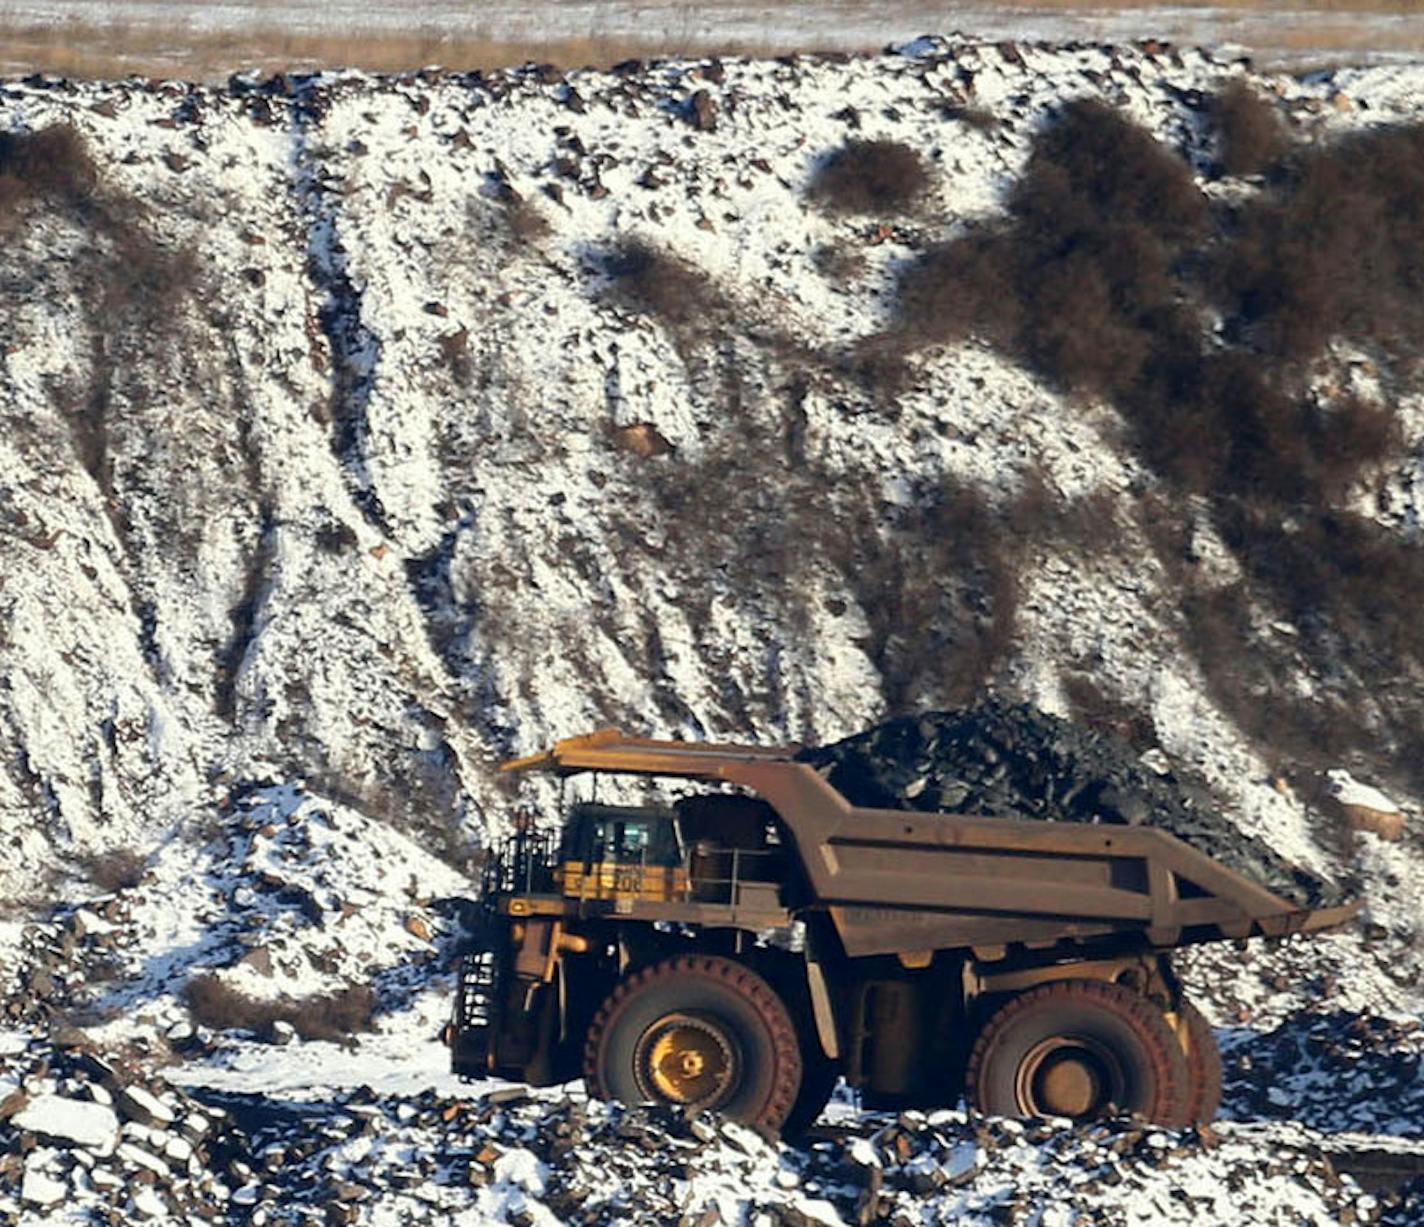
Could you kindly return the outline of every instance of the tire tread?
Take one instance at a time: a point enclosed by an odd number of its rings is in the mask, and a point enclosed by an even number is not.
[[[983,1027],[970,1052],[965,1078],[966,1101],[983,1111],[983,1073],[997,1043],[1009,1028],[1027,1013],[1052,1010],[1059,1005],[1090,1003],[1128,1022],[1145,1046],[1157,1077],[1156,1096],[1144,1115],[1156,1123],[1175,1128],[1187,1125],[1190,1090],[1185,1053],[1160,1010],[1142,995],[1107,981],[1065,978],[1020,993],[1000,1008]]]
[[[602,1003],[590,1026],[584,1050],[584,1074],[590,1094],[599,1099],[611,1097],[599,1074],[604,1039],[627,1003],[660,984],[689,976],[697,976],[725,986],[753,1007],[771,1035],[775,1078],[767,1099],[750,1123],[772,1131],[779,1130],[795,1106],[802,1076],[800,1044],[786,1006],[775,991],[755,970],[720,955],[680,955],[644,967],[625,977]]]

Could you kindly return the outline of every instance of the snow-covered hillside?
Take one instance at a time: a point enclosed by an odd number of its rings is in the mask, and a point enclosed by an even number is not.
[[[1254,580],[1205,493],[1165,477],[1112,402],[1044,379],[992,338],[906,344],[896,287],[936,243],[994,227],[1042,132],[1071,98],[1102,99],[1181,155],[1211,209],[1242,207],[1273,189],[1268,176],[1226,174],[1209,98],[1248,70],[1190,50],[921,42],[888,57],[636,64],[614,72],[235,80],[226,88],[32,79],[0,88],[0,131],[25,134],[69,124],[80,139],[0,146],[0,337],[0,749],[0,968],[12,1032],[0,1048],[0,1123],[23,1099],[44,1154],[0,1166],[0,1215],[42,1221],[62,1195],[155,1217],[229,1200],[257,1219],[295,1189],[292,1222],[318,1203],[316,1166],[348,1183],[368,1156],[391,1188],[435,1188],[420,1213],[447,1214],[451,1180],[486,1182],[468,1221],[550,1222],[545,1180],[571,1153],[509,1158],[558,1103],[475,1128],[458,1178],[414,1159],[449,1104],[436,1040],[475,853],[524,802],[494,774],[499,759],[602,724],[690,738],[828,742],[896,713],[998,692],[1127,733],[1141,752],[1202,779],[1238,826],[1367,898],[1358,931],[1272,949],[1201,951],[1184,962],[1228,1056],[1227,1148],[1187,1159],[1200,1193],[1172,1213],[1210,1214],[1206,1187],[1225,1178],[1279,1180],[1249,1159],[1256,1130],[1293,1157],[1291,1217],[1382,1213],[1312,1167],[1328,1133],[1418,1134],[1424,860],[1409,720],[1420,679],[1411,639],[1367,670],[1347,628],[1312,624]],[[76,1142],[33,1105],[47,1096],[108,1108],[82,1053],[94,1048],[181,1084],[322,1103],[370,1083],[337,1113],[383,1141],[311,1136],[287,1187],[238,1150],[282,1121],[246,1120],[213,1185],[187,1166],[203,1128],[177,1134],[130,1108],[125,1144],[185,1175],[167,1202],[131,1206],[72,1154],[120,1135],[92,1111],[104,1138]],[[886,1167],[887,1203],[935,1193],[942,1213],[989,1222],[1015,1141],[948,1118],[904,1124],[904,1145],[868,1121],[861,1149],[791,1159],[749,1143],[678,1209],[699,1215],[752,1171],[770,1202],[812,1176],[822,1190],[775,1222],[850,1212],[849,1169]],[[1398,435],[1331,497],[1405,552],[1418,532],[1423,405],[1406,377],[1354,342],[1312,357],[1307,377],[1328,421],[1336,387],[1387,403]],[[1424,116],[1424,68],[1381,67],[1256,82],[1292,142],[1308,147]],[[911,208],[878,214],[828,208],[811,184],[846,140],[892,141],[920,151],[929,184]],[[329,994],[374,987],[354,1052],[321,1037],[344,1023],[291,1012],[253,1038],[211,1029],[224,987],[264,999]],[[1404,842],[1351,832],[1315,791],[1326,768],[1349,769],[1406,808]],[[1119,1169],[1093,1138],[1054,1136],[1032,1188],[1043,1222],[1075,1172]],[[1124,1143],[1151,1195],[1124,1222],[1169,1221],[1159,1142]],[[1349,736],[1310,739],[1303,709],[1349,720]],[[1243,622],[1203,618],[1221,592],[1240,602]],[[382,1191],[370,1221],[417,1212]],[[1288,536],[1311,509],[1274,507]],[[619,1125],[598,1115],[590,1128],[603,1146]],[[1350,579],[1398,595],[1384,573]]]
[[[21,840],[0,853],[7,882],[26,890],[49,853],[153,842],[174,820],[221,804],[235,781],[303,779],[376,815],[478,840],[500,808],[490,770],[498,756],[610,721],[654,732],[824,741],[863,727],[885,710],[954,700],[983,645],[993,561],[966,552],[966,590],[899,574],[896,592],[858,582],[881,543],[909,569],[946,560],[897,527],[918,504],[1002,508],[1031,483],[1056,517],[1079,505],[1114,524],[1117,539],[1086,558],[1048,531],[1013,554],[1020,609],[986,681],[1064,711],[1066,677],[1086,674],[1111,699],[1148,717],[1164,752],[1208,772],[1250,823],[1300,845],[1303,811],[1267,784],[1274,764],[1243,743],[1185,650],[1172,587],[1135,522],[1155,484],[1103,406],[1067,401],[980,343],[923,352],[890,396],[847,374],[847,349],[892,318],[895,274],[924,246],[998,210],[1037,130],[1065,97],[1101,96],[1207,165],[1216,139],[1195,98],[1242,70],[1193,53],[926,45],[886,59],[657,65],[618,75],[281,79],[211,90],[170,83],[80,84],[40,80],[6,86],[0,122],[13,132],[72,124],[99,173],[87,204],[21,199],[8,220],[3,393],[6,566],[1,814]],[[806,198],[813,170],[848,137],[898,139],[922,151],[933,170],[932,196],[911,219],[829,215]],[[1411,116],[1418,72],[1380,69],[1270,83],[1306,138]],[[618,291],[618,261],[635,241],[683,262],[662,318]],[[1397,524],[1417,522],[1412,460],[1376,483]],[[902,606],[903,624],[882,626],[888,601]],[[969,105],[994,123],[949,118]],[[1418,407],[1398,407],[1412,438]]]

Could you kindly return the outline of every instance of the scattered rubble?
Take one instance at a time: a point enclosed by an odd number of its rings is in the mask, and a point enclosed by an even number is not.
[[[1320,1012],[1300,1011],[1265,1034],[1240,1028],[1222,1034],[1227,1113],[1238,1120],[1291,1120],[1331,1132],[1352,1131],[1417,1138],[1424,1115],[1424,1025],[1420,1020],[1394,1020],[1337,1010]]]
[[[167,1088],[151,1092],[177,1122],[162,1130],[129,1120],[116,1151],[71,1140],[49,1145],[14,1123],[0,1127],[0,1143],[25,1160],[0,1164],[0,1222],[27,1222],[61,1199],[96,1222],[193,1216],[250,1224],[442,1223],[473,1209],[478,1223],[680,1224],[763,1223],[775,1227],[919,1222],[931,1198],[942,1221],[1143,1222],[1247,1221],[1265,1227],[1309,1221],[1403,1223],[1418,1192],[1368,1194],[1332,1167],[1322,1136],[1297,1126],[1227,1125],[1212,1134],[1174,1134],[1122,1120],[1084,1126],[974,1118],[957,1111],[862,1116],[799,1149],[771,1142],[736,1123],[664,1110],[625,1109],[564,1094],[382,1097],[365,1088],[320,1105],[287,1105],[255,1095],[209,1096],[205,1105]],[[73,1065],[26,1078],[50,1080],[68,1096],[87,1095],[98,1083]]]
[[[88,1051],[61,1049],[38,1037],[21,1038],[24,1044],[9,1044],[0,1056],[0,1084],[11,1079],[22,1087],[26,1106],[0,1124],[0,1224],[45,1223],[62,1203],[66,1221],[117,1225],[139,1222],[219,1221],[225,1217],[231,1174],[225,1167],[244,1145],[223,1110],[205,1104],[130,1064],[115,1065]]]

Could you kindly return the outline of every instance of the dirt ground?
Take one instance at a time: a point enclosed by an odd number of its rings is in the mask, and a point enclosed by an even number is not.
[[[923,34],[955,31],[986,38],[1125,41],[1143,37],[1239,48],[1265,65],[1292,66],[1424,56],[1424,0],[1238,0],[1158,6],[1081,0],[1026,0],[1009,4],[937,4],[916,0],[834,0],[814,5],[798,0],[752,4],[739,1],[629,0],[488,0],[480,5],[467,0],[377,0],[339,18],[316,0],[245,0],[214,7],[191,0],[14,0],[0,5],[0,73],[48,72],[81,77],[166,76],[215,81],[235,71],[348,66],[389,72],[436,64],[450,69],[491,68],[534,60],[568,67],[609,65],[626,58],[689,53],[766,53],[873,50]]]

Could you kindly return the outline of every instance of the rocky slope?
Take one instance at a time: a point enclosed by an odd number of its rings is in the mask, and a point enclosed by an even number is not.
[[[10,886],[25,892],[50,854],[151,841],[180,816],[221,805],[234,779],[305,780],[378,816],[477,841],[498,808],[490,766],[499,755],[610,720],[657,732],[826,741],[864,727],[885,709],[925,707],[992,685],[1066,713],[1087,682],[1174,757],[1203,771],[1250,826],[1289,839],[1305,833],[1302,807],[1265,786],[1280,752],[1245,741],[1180,608],[1181,580],[1154,551],[1142,520],[1186,522],[1202,597],[1242,570],[1199,505],[1154,477],[1101,403],[1065,396],[976,341],[920,350],[904,372],[880,371],[862,349],[895,315],[897,272],[937,240],[992,218],[1056,104],[1085,93],[1109,100],[1184,152],[1210,194],[1252,191],[1250,181],[1210,178],[1219,143],[1202,99],[1241,69],[1190,52],[926,46],[880,60],[662,64],[614,75],[283,79],[208,90],[169,82],[83,85],[38,79],[5,87],[0,123],[15,132],[71,124],[81,143],[68,177],[25,185],[23,149],[12,156],[3,379],[6,567],[0,813],[21,841],[0,853]],[[923,152],[931,177],[915,213],[881,218],[818,208],[807,189],[816,168],[849,137],[897,139]],[[1409,116],[1410,68],[1268,82],[1303,141]],[[1285,671],[1277,704],[1314,690],[1368,725],[1389,704],[1362,678],[1291,643],[1295,629],[1262,589],[1248,633]],[[1417,518],[1409,447],[1348,497],[1377,503],[1402,530]],[[1396,413],[1411,441],[1419,402],[1401,392]],[[655,253],[653,262],[628,275],[631,244]],[[1090,548],[1073,538],[1084,520],[1102,531]],[[1389,765],[1389,725],[1369,748]]]
[[[949,337],[944,319],[907,319],[903,289],[967,238],[999,252],[1006,217],[1039,255],[1023,185],[1064,166],[1045,141],[1070,98],[1106,101],[1163,145],[1141,164],[1186,200],[1192,251],[1152,227],[1152,201],[1105,246],[1135,242],[1171,292],[1215,250],[1204,233],[1285,235],[1293,189],[1330,167],[1236,167],[1213,97],[1246,68],[1175,49],[952,44],[928,39],[885,58],[632,64],[617,72],[235,80],[226,88],[30,79],[0,90],[0,268],[0,536],[9,551],[0,592],[0,951],[5,1037],[0,1069],[0,1219],[222,1216],[265,1221],[569,1221],[572,1186],[616,1220],[618,1189],[590,1184],[616,1157],[655,1221],[892,1219],[918,1198],[945,1220],[998,1221],[1007,1182],[1050,1222],[1061,1204],[1131,1222],[1199,1219],[1225,1182],[1243,1222],[1418,1215],[1418,1200],[1373,1199],[1322,1165],[1343,1130],[1379,1139],[1418,1135],[1424,859],[1417,823],[1400,844],[1349,831],[1315,790],[1325,770],[1346,768],[1416,813],[1419,656],[1408,618],[1419,515],[1420,400],[1396,341],[1340,282],[1317,313],[1342,331],[1284,365],[1269,310],[1243,323],[1203,280],[1184,386],[1251,350],[1301,415],[1240,395],[1267,443],[1231,436],[1235,468],[1212,469],[1228,421],[1202,418],[1201,467],[1182,466],[1144,436],[1150,408],[1110,380],[1087,386],[1100,348],[1003,319]],[[460,1105],[437,1043],[475,850],[524,802],[496,782],[497,760],[607,721],[650,734],[828,743],[898,713],[953,705],[987,690],[1123,735],[1150,766],[1198,779],[1231,827],[1368,901],[1359,927],[1335,939],[1193,953],[1184,970],[1223,1041],[1229,1084],[1220,1148],[1166,1135],[979,1126],[954,1115],[895,1123],[842,1108],[855,1138],[795,1153],[724,1134],[644,1144],[672,1127],[548,1100]],[[1281,142],[1308,152],[1420,118],[1421,70],[1398,66],[1258,81]],[[864,212],[827,195],[825,172],[849,141],[890,141],[918,152],[923,181]],[[1359,248],[1412,265],[1353,196]],[[1299,551],[1339,565],[1286,578],[1268,566]],[[1113,361],[1130,362],[1139,333],[1108,317]],[[1271,493],[1262,505],[1240,493],[1242,471]],[[469,1113],[447,1161],[430,1152]],[[967,302],[984,264],[958,264]]]

